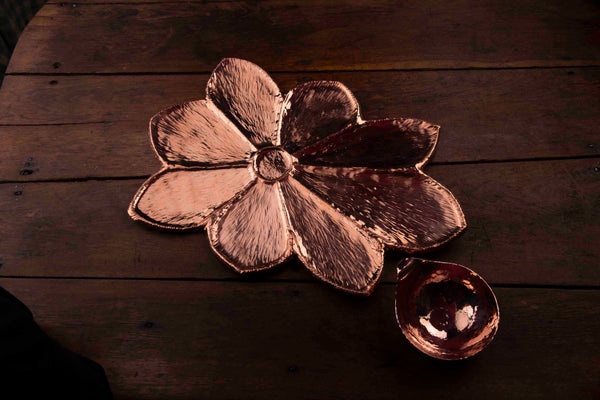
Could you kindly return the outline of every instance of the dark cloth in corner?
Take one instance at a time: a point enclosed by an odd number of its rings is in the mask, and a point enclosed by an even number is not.
[[[33,398],[102,400],[113,398],[103,368],[98,364],[62,347],[47,336],[35,322],[29,309],[15,297],[0,286],[0,398],[4,400]]]

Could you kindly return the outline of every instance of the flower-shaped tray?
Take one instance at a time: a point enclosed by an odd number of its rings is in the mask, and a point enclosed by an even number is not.
[[[187,229],[205,226],[211,246],[221,259],[240,273],[267,269],[281,263],[293,254],[318,278],[348,292],[370,294],[381,276],[385,247],[412,253],[434,248],[456,236],[466,225],[460,206],[449,191],[420,170],[436,145],[439,127],[421,120],[402,118],[366,121],[361,118],[357,100],[342,83],[331,81],[315,81],[302,84],[283,96],[271,77],[255,64],[239,59],[223,59],[208,80],[206,99],[177,105],[162,111],[150,120],[151,143],[165,166],[139,188],[129,208],[130,217],[164,228]]]

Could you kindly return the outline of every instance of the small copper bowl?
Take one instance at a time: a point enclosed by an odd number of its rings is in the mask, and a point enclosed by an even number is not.
[[[455,360],[467,358],[479,352],[491,342],[497,330],[499,319],[499,311],[496,298],[490,287],[478,274],[467,268],[457,264],[437,262],[408,257],[398,265],[398,282],[396,294],[396,314],[398,323],[407,339],[416,347],[427,355],[443,360]]]

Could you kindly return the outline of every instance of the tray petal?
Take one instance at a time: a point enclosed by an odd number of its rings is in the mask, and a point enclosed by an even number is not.
[[[250,272],[269,268],[282,262],[291,255],[291,242],[278,183],[269,184],[259,180],[238,200],[221,211],[213,217],[207,229],[211,245],[215,252],[228,264],[239,272]]]
[[[167,228],[180,229],[199,227],[205,224],[208,216],[217,208],[228,201],[251,184],[255,178],[249,167],[244,168],[208,169],[192,169],[188,168],[164,169],[147,180],[138,191],[129,207],[129,214],[132,218],[144,221],[153,225]]]
[[[255,64],[241,59],[228,58],[221,61],[212,73],[207,85],[207,99],[211,100],[226,116],[236,123],[239,128],[250,140],[255,145],[269,144],[274,145],[278,143],[278,125],[283,99],[278,87],[268,74]]]
[[[301,150],[294,154],[303,165],[320,165],[344,167],[397,168],[420,167],[425,163],[433,151],[438,137],[439,126],[420,120],[398,118],[400,119],[371,120],[358,125],[353,125],[310,146]]]
[[[177,105],[160,112],[151,119],[150,130],[153,144],[158,154],[166,164],[185,165],[210,165],[245,162],[249,162],[252,154],[256,149],[237,128],[234,124],[230,121],[210,102],[200,100]]]
[[[386,245],[409,252],[423,251],[439,246],[460,233],[467,226],[459,204],[452,194],[436,181],[416,169],[412,169],[393,171],[352,168],[339,168],[297,165],[294,177],[312,191],[329,203],[335,204],[342,212],[360,222],[373,234],[381,238]]]
[[[378,240],[370,236],[353,221],[333,208],[292,178],[280,183],[294,234],[294,250],[306,267],[317,277],[345,291],[360,294],[370,294],[378,281],[383,267],[383,247]]]
[[[282,147],[291,153],[303,148],[339,131],[351,123],[356,123],[359,111],[358,102],[347,87],[339,82],[331,81],[315,81],[302,84],[294,88],[287,96],[283,108],[280,136]]]

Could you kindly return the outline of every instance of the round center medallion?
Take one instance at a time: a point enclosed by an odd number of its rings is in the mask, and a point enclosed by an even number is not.
[[[293,163],[292,156],[282,149],[274,147],[268,147],[260,150],[256,155],[254,161],[254,168],[258,175],[263,179],[267,181],[275,181],[283,179],[289,172],[292,168]]]

